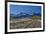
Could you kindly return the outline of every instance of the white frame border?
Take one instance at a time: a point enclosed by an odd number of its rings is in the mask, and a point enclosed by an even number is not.
[[[18,3],[14,2],[16,3],[10,2],[8,2],[7,5],[7,17],[8,15],[7,22],[7,32],[14,32],[25,31],[32,31],[39,30],[43,30],[43,4],[35,4],[29,3],[31,4],[25,3]],[[28,5],[37,6],[41,6],[41,15],[42,13],[41,20],[42,18],[41,23],[41,28],[34,28],[22,29],[12,29],[8,28],[11,26],[9,25],[10,21],[9,18],[10,14],[9,16],[10,10],[9,8],[10,4],[15,5]]]

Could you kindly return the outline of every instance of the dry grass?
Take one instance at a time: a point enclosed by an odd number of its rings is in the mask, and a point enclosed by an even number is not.
[[[39,19],[36,20],[35,18],[35,20],[31,19],[33,20],[23,21],[18,22],[10,23],[10,29],[18,29],[21,28],[19,29],[24,28],[37,28],[41,27],[41,20]]]

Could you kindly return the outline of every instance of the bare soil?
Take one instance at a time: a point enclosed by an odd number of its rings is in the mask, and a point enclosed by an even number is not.
[[[18,29],[29,28],[40,28],[41,26],[41,20],[39,19],[21,19],[17,20],[11,20],[10,23],[10,29]]]

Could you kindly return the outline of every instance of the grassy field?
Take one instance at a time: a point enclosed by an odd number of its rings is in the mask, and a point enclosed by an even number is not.
[[[18,20],[14,19],[16,20],[11,20],[10,23],[10,29],[18,29],[29,28],[40,28],[41,26],[41,17],[39,16],[33,16],[32,19],[20,19]]]

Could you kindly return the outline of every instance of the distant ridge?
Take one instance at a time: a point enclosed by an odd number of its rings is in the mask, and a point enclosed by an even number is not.
[[[10,17],[13,18],[23,18],[27,17],[31,18],[33,16],[41,16],[41,13],[35,13],[29,14],[22,12],[20,12],[20,13],[16,15],[14,14],[10,14]]]

